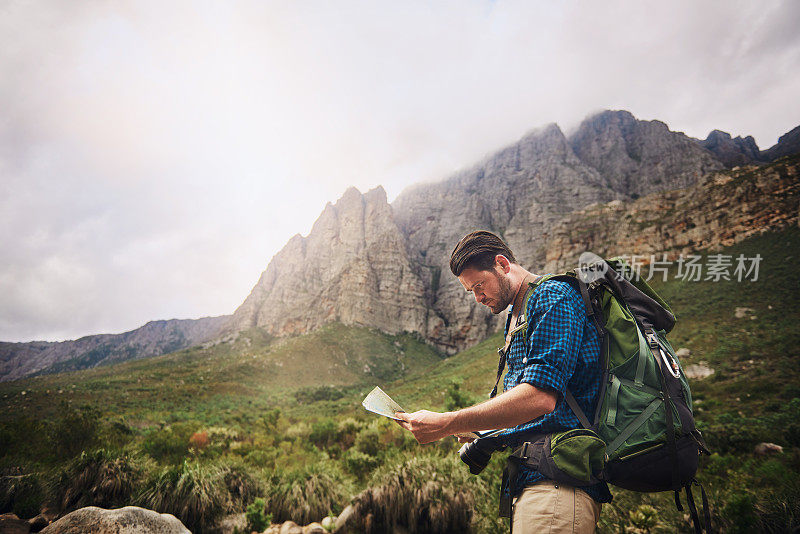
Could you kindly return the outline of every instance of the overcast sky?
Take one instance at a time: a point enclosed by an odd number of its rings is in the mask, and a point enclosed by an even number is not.
[[[306,234],[323,207],[353,185],[363,191],[383,184],[391,200],[411,183],[442,179],[547,122],[558,122],[566,131],[595,110],[627,109],[639,118],[664,120],[671,128],[702,139],[715,127],[737,135],[752,135],[763,149],[800,122],[800,1],[641,2],[459,1],[447,2],[266,2],[134,1],[30,2],[0,0],[0,341],[57,340],[133,329],[152,319],[191,318],[230,313],[243,301],[270,259],[294,233]]]

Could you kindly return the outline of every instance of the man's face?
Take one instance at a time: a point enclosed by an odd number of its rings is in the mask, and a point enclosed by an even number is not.
[[[511,283],[507,275],[499,265],[495,264],[492,270],[481,271],[471,267],[464,269],[458,279],[466,290],[473,293],[477,302],[489,307],[494,314],[498,314],[504,311],[512,302],[515,296],[512,292]]]

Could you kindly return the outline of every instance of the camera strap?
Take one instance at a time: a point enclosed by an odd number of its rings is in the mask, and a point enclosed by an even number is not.
[[[525,315],[525,305],[536,286],[531,284],[540,277],[530,274],[523,279],[519,290],[527,284],[528,288],[522,301],[518,304],[517,299],[520,290],[515,296],[514,303],[511,310],[508,315],[506,326],[506,337],[504,347],[498,349],[499,360],[495,385],[489,395],[490,399],[496,396],[499,384],[501,378],[506,364],[508,351],[513,341],[515,335],[527,327],[527,319]],[[512,329],[510,325],[512,317],[516,314],[517,318],[516,323]]]

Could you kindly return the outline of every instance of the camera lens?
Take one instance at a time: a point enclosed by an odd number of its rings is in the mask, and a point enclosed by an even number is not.
[[[471,473],[476,475],[482,472],[488,463],[496,447],[486,447],[487,444],[478,439],[471,443],[464,444],[459,451],[460,459],[468,466]]]

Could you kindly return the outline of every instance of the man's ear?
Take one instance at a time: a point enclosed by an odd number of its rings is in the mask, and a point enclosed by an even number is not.
[[[506,275],[510,272],[510,263],[508,259],[504,255],[498,254],[495,258],[496,263]]]

